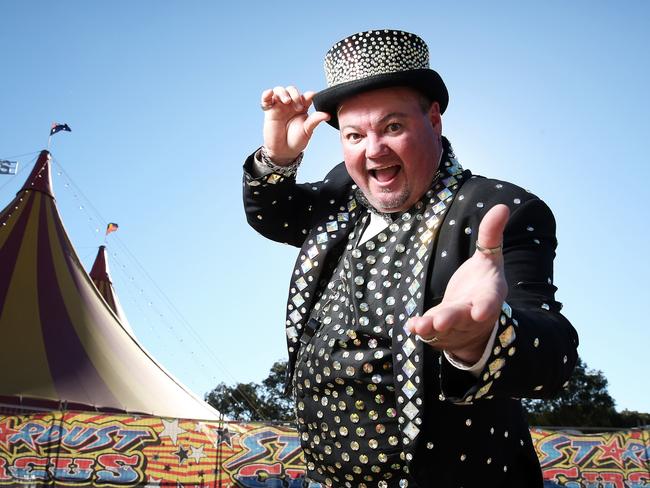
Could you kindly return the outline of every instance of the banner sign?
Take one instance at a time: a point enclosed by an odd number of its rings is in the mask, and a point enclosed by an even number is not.
[[[131,487],[143,485],[152,486],[206,486],[223,488],[238,487],[272,487],[301,488],[304,475],[303,460],[296,431],[292,428],[265,424],[211,423],[189,420],[66,412],[0,417],[0,486],[31,485]]]
[[[305,470],[297,432],[289,427],[258,423],[208,422],[189,420],[73,412],[49,412],[27,415],[0,415],[0,486],[99,486],[113,488],[143,486],[181,486],[227,488],[302,488]],[[638,430],[596,435],[577,435],[533,429],[532,434],[546,478],[562,486],[596,488],[650,487],[650,476],[648,464],[650,430]],[[312,483],[311,488],[321,487]]]
[[[570,488],[633,488],[650,487],[650,430],[634,430],[594,434],[571,434],[560,431],[547,431],[539,429],[531,429],[531,433],[545,479]]]

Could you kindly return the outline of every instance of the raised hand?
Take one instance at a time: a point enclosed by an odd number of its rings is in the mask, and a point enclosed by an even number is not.
[[[293,86],[283,87],[280,86],[263,91],[261,98],[261,106],[265,113],[263,130],[264,146],[268,155],[274,163],[280,165],[291,164],[306,147],[317,125],[330,118],[329,114],[322,112],[315,112],[309,115],[308,111],[315,93],[311,91],[302,94]]]
[[[495,324],[508,291],[504,269],[503,255],[500,247],[503,241],[503,232],[509,217],[509,208],[504,205],[496,205],[485,214],[479,227],[477,241],[482,250],[477,249],[472,256],[458,268],[449,281],[442,302],[424,313],[423,316],[410,319],[407,324],[411,331],[419,335],[434,348],[447,351],[465,363],[475,363],[480,359]]]

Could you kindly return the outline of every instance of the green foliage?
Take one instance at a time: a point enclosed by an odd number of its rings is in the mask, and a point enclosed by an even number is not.
[[[586,364],[580,358],[568,386],[557,398],[544,400],[536,399],[521,400],[528,412],[529,425],[540,426],[597,427],[628,428],[650,424],[650,414],[625,410],[621,412],[616,412],[614,399],[609,395],[607,388],[608,384],[607,380],[601,371],[588,369]],[[294,422],[294,410],[292,397],[284,394],[284,386],[287,364],[286,360],[275,362],[272,366],[266,379],[259,383],[239,383],[232,387],[221,383],[205,396],[206,401],[220,412],[234,420],[247,421],[269,421]]]
[[[231,419],[248,422],[253,421],[270,421],[289,422],[294,420],[294,414],[293,401],[290,396],[284,394],[284,382],[287,366],[287,361],[277,361],[271,368],[267,377],[260,383],[239,383],[232,387],[228,386],[224,383],[220,383],[212,391],[205,395],[205,400],[217,410]]]
[[[586,364],[579,358],[573,374],[566,389],[557,397],[553,399],[526,399],[521,400],[528,413],[529,425],[540,426],[602,427],[623,428],[633,427],[650,424],[650,414],[629,411],[617,412],[615,408],[615,402],[608,392],[607,388],[608,384],[607,380],[601,371],[588,369]]]
[[[650,413],[645,413],[634,411],[624,410],[618,414],[620,417],[620,426],[628,428],[635,427],[650,426]]]

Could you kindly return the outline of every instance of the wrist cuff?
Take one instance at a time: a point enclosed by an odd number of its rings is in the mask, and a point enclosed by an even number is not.
[[[279,165],[273,162],[269,156],[265,148],[262,146],[256,155],[255,159],[263,166],[267,168],[272,172],[286,176],[291,176],[295,175],[299,166],[302,161],[304,154],[302,151],[295,160],[288,165]]]

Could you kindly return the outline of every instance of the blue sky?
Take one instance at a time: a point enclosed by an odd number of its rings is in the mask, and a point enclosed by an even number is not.
[[[650,412],[647,357],[650,339],[646,307],[649,299],[648,160],[650,61],[650,6],[638,1],[457,2],[285,2],[278,6],[268,2],[153,1],[69,2],[9,1],[0,2],[0,159],[18,159],[24,169],[46,144],[50,122],[67,122],[74,132],[57,134],[53,142],[55,192],[66,227],[83,261],[90,267],[108,221],[120,223],[120,230],[107,239],[114,282],[131,323],[142,343],[173,373],[200,395],[220,381],[260,381],[274,361],[285,356],[283,325],[285,293],[296,250],[264,240],[246,226],[241,200],[241,163],[261,142],[261,90],[280,84],[315,90],[325,87],[321,60],[331,44],[352,33],[371,28],[399,28],[420,34],[429,44],[432,64],[448,85],[451,100],[442,125],[463,165],[477,173],[515,182],[542,197],[556,213],[559,245],[554,279],[566,314],[581,334],[580,354],[590,367],[604,371],[618,407]],[[326,125],[317,129],[301,169],[300,179],[316,180],[342,158],[336,131]],[[23,182],[27,169],[17,177],[0,176],[0,205],[6,205]]]

